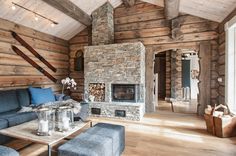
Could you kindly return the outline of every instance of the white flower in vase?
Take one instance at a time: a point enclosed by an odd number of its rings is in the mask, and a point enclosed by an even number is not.
[[[64,94],[64,90],[66,86],[66,89],[69,89],[74,88],[75,89],[77,85],[78,84],[74,81],[75,80],[68,77],[66,78],[61,80],[62,86],[63,84],[62,90],[62,94]]]

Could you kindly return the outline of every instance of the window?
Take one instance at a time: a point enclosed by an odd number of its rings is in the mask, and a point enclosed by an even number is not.
[[[225,100],[231,110],[231,111],[236,112],[236,15],[235,17],[230,20],[230,21],[226,23],[225,27],[226,33],[226,65],[225,70],[226,68],[225,85]]]

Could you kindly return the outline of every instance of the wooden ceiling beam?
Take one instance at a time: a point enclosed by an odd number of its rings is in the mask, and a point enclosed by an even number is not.
[[[134,5],[136,1],[137,0],[122,0],[125,6],[126,7],[130,7],[134,6]]]
[[[167,20],[171,20],[172,19],[178,17],[179,13],[179,10],[180,0],[164,0],[165,15]]]
[[[68,0],[42,0],[51,6],[62,12],[67,15],[83,24],[87,26],[91,25],[92,21],[91,17],[82,10],[76,5],[70,1]]]

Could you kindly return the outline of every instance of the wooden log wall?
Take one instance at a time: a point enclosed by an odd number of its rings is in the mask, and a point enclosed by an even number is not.
[[[71,95],[73,99],[80,100],[82,99],[82,95],[84,92],[84,72],[82,71],[75,71],[75,65],[74,65],[77,52],[81,50],[82,51],[84,51],[84,46],[92,45],[91,44],[91,29],[87,28],[85,29],[74,37],[69,41],[70,47],[70,69],[69,67],[70,73],[70,77],[75,79],[75,80],[78,85],[76,90],[71,90]]]
[[[160,7],[147,3],[141,2],[137,2],[134,6],[130,8],[126,8],[122,5],[115,9],[114,15],[115,19],[115,43],[134,42],[141,41],[145,45],[146,49],[146,68],[146,78],[151,78],[145,82],[152,82],[152,76],[150,75],[153,71],[153,65],[149,62],[153,61],[153,54],[167,50],[174,49],[189,49],[199,51],[199,46],[201,41],[210,41],[211,47],[211,66],[207,68],[211,68],[211,90],[207,91],[213,93],[218,92],[217,83],[217,77],[218,77],[216,69],[214,66],[217,62],[218,46],[217,38],[218,40],[218,29],[219,23],[214,22],[197,17],[188,15],[181,15],[173,21],[166,20],[164,14],[164,9]],[[146,110],[153,111],[152,97],[147,97],[152,95],[153,86],[147,83],[146,95],[149,106],[147,106]],[[171,31],[172,23],[179,25],[179,29],[178,32],[182,35],[176,39],[171,39]],[[214,95],[213,97],[211,94],[211,103],[214,104],[218,97]]]
[[[178,32],[182,35],[176,39],[171,39],[171,32],[172,22],[165,19],[164,12],[164,8],[148,3],[138,1],[133,7],[127,8],[122,4],[114,10],[115,38],[115,43],[137,42],[140,41],[145,45],[146,49],[146,79],[147,77],[146,84],[147,89],[146,92],[146,100],[148,103],[146,110],[149,112],[155,111],[154,103],[152,103],[153,95],[152,91],[153,89],[153,85],[149,83],[152,82],[154,78],[149,74],[153,73],[153,57],[156,53],[168,50],[175,49],[189,49],[199,51],[199,46],[201,41],[210,41],[211,47],[211,68],[211,89],[207,92],[211,92],[211,103],[214,103],[219,96],[212,95],[212,93],[218,93],[217,78],[218,77],[217,70],[214,65],[217,63],[218,56],[218,29],[219,23],[214,22],[197,17],[183,14],[176,19],[178,23],[179,27]],[[77,50],[88,44],[89,36],[84,33],[80,33],[74,38],[70,41],[71,57],[71,65],[72,67],[75,50]],[[83,81],[83,75],[72,71],[72,75]]]
[[[236,16],[236,9],[231,13],[224,19],[222,23],[220,23],[219,30],[219,41],[218,39],[219,45],[219,51],[218,66],[218,70],[219,78],[220,76],[223,80],[223,82],[219,82],[219,86],[218,90],[219,96],[219,101],[220,103],[224,103],[225,101],[225,54],[226,42],[225,44],[226,35],[224,27],[225,24],[235,16]]]
[[[44,33],[39,32],[30,28],[20,25],[14,23],[0,18],[0,90],[4,90],[16,88],[24,88],[29,86],[52,87],[55,92],[61,92],[61,87],[60,80],[65,77],[69,75],[68,69],[69,67],[69,45],[67,41],[58,38]],[[56,73],[52,71],[44,64],[39,60],[31,53],[22,46],[12,37],[10,31],[14,31],[18,34],[40,54],[58,70]],[[53,82],[45,76],[23,59],[19,56],[12,50],[11,45],[15,45],[23,52],[36,62],[42,67],[59,80],[58,84]]]

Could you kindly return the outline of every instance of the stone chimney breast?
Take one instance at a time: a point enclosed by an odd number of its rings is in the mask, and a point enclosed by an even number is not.
[[[113,13],[113,9],[112,5],[108,2],[105,3],[105,4],[100,7],[92,13],[92,45],[100,45],[113,44],[114,42],[114,28]]]

